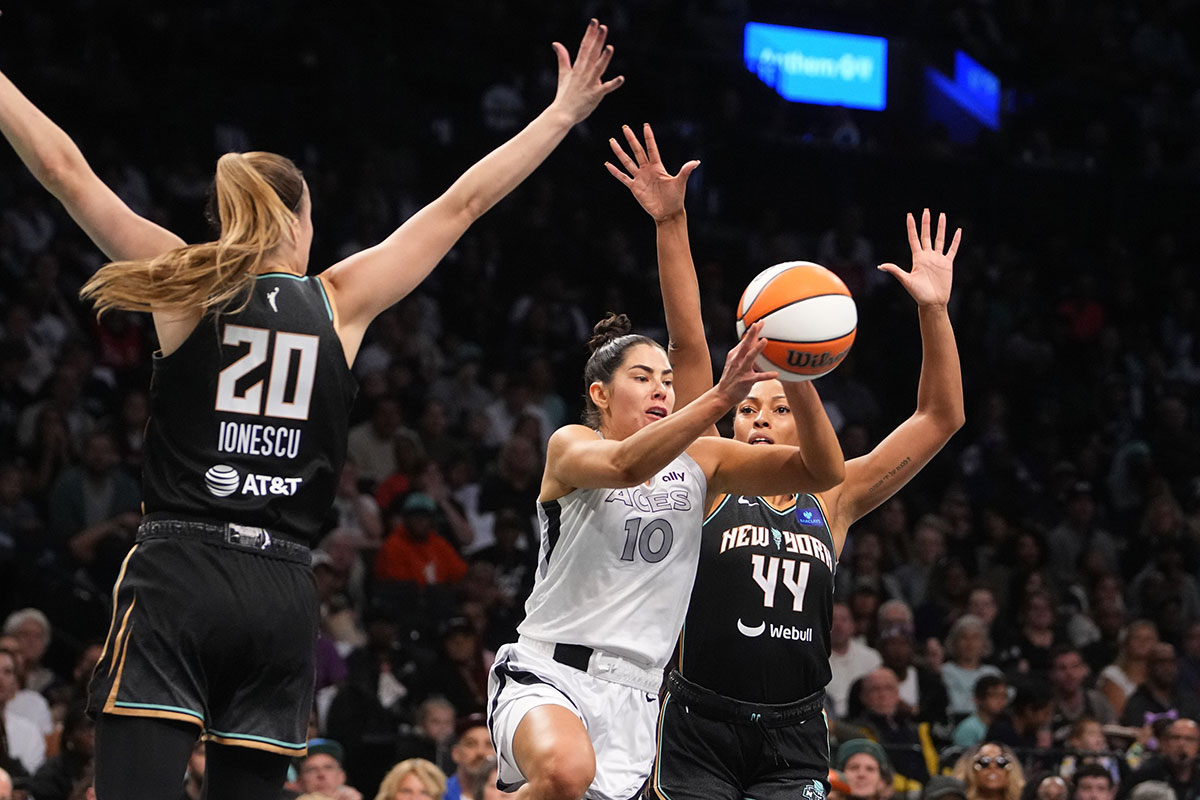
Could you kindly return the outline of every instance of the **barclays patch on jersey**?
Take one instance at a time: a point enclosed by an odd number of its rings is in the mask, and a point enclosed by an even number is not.
[[[825,526],[825,521],[819,508],[798,508],[795,513],[796,521],[802,525],[810,525]]]

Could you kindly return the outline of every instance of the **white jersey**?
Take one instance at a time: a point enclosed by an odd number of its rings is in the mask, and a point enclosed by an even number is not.
[[[706,488],[706,476],[694,460],[684,452],[647,483],[624,489],[577,489],[559,499],[538,504],[541,535],[538,571],[519,633],[546,642],[583,645],[624,657],[643,667],[662,669],[669,659],[682,626],[697,568]]]

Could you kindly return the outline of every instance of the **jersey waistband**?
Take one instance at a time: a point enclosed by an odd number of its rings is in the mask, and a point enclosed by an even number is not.
[[[825,695],[824,688],[802,699],[784,704],[765,704],[744,702],[713,692],[686,679],[676,670],[672,670],[667,680],[667,691],[689,710],[694,710],[703,716],[726,722],[751,725],[761,725],[770,728],[786,726],[802,722],[822,712]]]
[[[311,553],[308,547],[286,538],[283,534],[273,533],[265,528],[229,523],[220,523],[189,519],[164,518],[156,516],[144,518],[139,526],[136,541],[140,542],[155,539],[183,538],[206,542],[305,565],[311,565]]]
[[[518,640],[518,644],[531,651],[548,657],[555,661],[587,673],[600,679],[657,694],[662,684],[662,673],[660,669],[642,667],[623,657],[582,645],[545,642],[522,635]]]

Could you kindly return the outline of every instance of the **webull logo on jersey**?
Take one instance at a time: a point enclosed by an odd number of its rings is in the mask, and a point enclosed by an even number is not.
[[[302,482],[301,478],[284,477],[247,473],[244,478],[231,466],[222,464],[213,466],[207,470],[204,477],[206,486],[215,497],[227,497],[239,491],[242,495],[263,496],[293,496]]]
[[[770,638],[794,641],[813,642],[813,631],[811,627],[800,629],[794,626],[769,624],[765,622],[761,623],[756,626],[747,626],[740,618],[737,622],[737,628],[742,635],[751,638],[756,638],[766,633]]]

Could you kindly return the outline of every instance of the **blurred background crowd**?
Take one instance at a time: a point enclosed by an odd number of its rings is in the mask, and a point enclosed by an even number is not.
[[[581,411],[580,369],[592,323],[610,309],[628,313],[639,330],[665,340],[650,221],[602,168],[620,123],[652,122],[669,168],[701,158],[688,198],[695,255],[715,364],[734,341],[733,306],[748,279],[779,260],[812,259],[838,272],[857,298],[860,324],[854,351],[818,388],[849,459],[868,451],[913,409],[920,358],[915,308],[876,263],[905,260],[904,213],[931,206],[965,228],[951,308],[963,364],[968,424],[907,489],[852,529],[837,569],[833,683],[828,690],[836,789],[847,796],[886,796],[1108,800],[1143,789],[1144,800],[1196,800],[1200,784],[1200,326],[1195,209],[1200,206],[1200,49],[1200,8],[1182,0],[1108,0],[993,3],[989,0],[816,0],[805,4],[719,0],[434,4],[215,1],[180,6],[71,0],[48,7],[7,7],[0,28],[0,67],[76,139],[99,173],[134,209],[195,242],[209,237],[202,211],[216,157],[227,150],[270,149],[295,158],[313,190],[315,235],[312,272],[383,238],[476,158],[515,132],[553,97],[552,39],[573,42],[588,15],[606,21],[626,83],[532,178],[473,228],[424,285],[376,320],[353,369],[361,385],[341,487],[313,561],[323,620],[311,756],[296,766],[292,794],[490,797],[491,746],[482,719],[491,654],[516,635],[536,556],[535,506],[546,438]],[[154,338],[148,319],[116,311],[98,323],[76,293],[103,258],[9,152],[0,153],[0,651],[0,764],[37,800],[84,796],[92,740],[79,701],[110,621],[110,588],[138,525],[140,461]],[[889,37],[889,109],[873,112],[786,103],[742,65],[741,26],[750,19]],[[1002,127],[962,142],[924,116],[919,71],[943,63],[962,48],[998,75],[1004,87]],[[180,791],[195,798],[204,766],[201,745]]]

